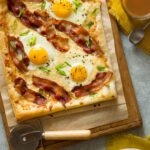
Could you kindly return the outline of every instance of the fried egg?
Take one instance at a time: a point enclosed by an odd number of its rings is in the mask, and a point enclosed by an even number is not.
[[[45,3],[45,8],[50,15],[51,16],[59,20],[63,19],[77,24],[82,24],[85,20],[87,16],[87,14],[91,6],[92,5],[88,2],[84,2],[84,4],[82,1],[78,0],[59,0],[49,1],[47,0]]]
[[[50,44],[49,43],[46,39],[46,38],[43,37],[36,32],[35,31],[31,31],[25,35],[20,35],[20,39],[23,44],[24,48],[24,49],[30,60],[29,70],[34,70],[38,67],[36,66],[44,65],[49,62],[51,62],[51,58],[55,57],[55,55],[56,55],[54,51],[55,51],[54,47]],[[23,31],[24,33],[27,31]],[[50,48],[51,50],[51,51],[49,50]]]
[[[101,71],[107,71],[104,60],[100,59],[96,56],[92,55],[90,55],[84,52],[81,47],[77,46],[77,44],[70,39],[69,40],[69,44],[70,48],[68,52],[63,53],[56,49],[52,44],[48,42],[46,38],[37,33],[37,32],[30,30],[31,31],[27,34],[19,37],[22,43],[23,43],[24,49],[30,60],[30,63],[28,69],[30,70],[34,70],[32,73],[34,74],[50,80],[54,81],[58,83],[62,86],[68,91],[71,91],[75,86],[84,85],[90,84],[95,78],[97,73]]]

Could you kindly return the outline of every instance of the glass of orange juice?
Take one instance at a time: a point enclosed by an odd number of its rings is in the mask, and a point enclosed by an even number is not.
[[[122,4],[125,11],[126,11],[128,15],[135,19],[141,20],[145,20],[150,19],[150,0],[122,0]]]

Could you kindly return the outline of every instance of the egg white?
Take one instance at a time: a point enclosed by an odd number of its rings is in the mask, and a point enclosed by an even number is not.
[[[69,51],[64,53],[59,51],[56,49],[55,49],[53,45],[47,41],[47,39],[36,32],[31,30],[30,31],[27,35],[23,36],[20,36],[20,39],[23,44],[26,54],[28,55],[31,48],[36,48],[40,47],[44,48],[47,52],[49,57],[49,66],[48,66],[51,71],[50,74],[43,73],[40,69],[37,73],[37,71],[39,66],[36,65],[30,62],[29,66],[29,70],[34,70],[33,73],[35,72],[35,75],[45,78],[49,79],[58,83],[62,86],[68,91],[70,91],[76,86],[81,85],[79,84],[86,85],[90,83],[94,80],[96,75],[99,71],[97,70],[97,66],[103,66],[105,65],[104,61],[93,55],[89,55],[83,51],[81,47],[77,46],[76,43],[69,39],[69,44],[70,48]],[[85,67],[87,71],[87,77],[83,82],[77,83],[74,81],[72,79],[70,73],[71,75],[71,68],[78,65],[80,65]],[[55,67],[60,64],[64,64],[66,62],[68,63],[72,66],[67,65],[66,64],[64,68],[61,69],[66,73],[66,76],[60,75],[57,71]],[[33,37],[31,36],[36,36],[36,43],[34,46],[30,46],[28,43],[29,38]],[[45,66],[45,63],[44,65],[41,66]]]
[[[52,11],[51,9],[52,3],[47,1],[46,0],[46,4],[45,8],[51,17],[52,15],[52,17],[57,19],[60,20],[66,20],[80,25],[81,24],[86,20],[87,14],[91,6],[92,5],[88,2],[84,2],[84,3],[81,1],[80,1],[82,4],[77,10],[75,13],[73,10],[70,16],[66,18],[60,18],[55,15]],[[73,7],[73,0],[69,0],[69,1],[72,5]]]

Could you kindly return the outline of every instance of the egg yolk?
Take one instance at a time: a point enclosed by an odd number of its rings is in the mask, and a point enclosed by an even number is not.
[[[29,52],[29,58],[31,62],[37,65],[41,65],[46,63],[46,61],[47,63],[49,59],[47,51],[43,48],[41,47],[37,48],[32,48]]]
[[[84,81],[87,77],[87,71],[85,67],[80,65],[76,66],[71,69],[71,76],[72,80],[74,80],[76,82],[80,82]]]
[[[61,18],[65,18],[69,17],[72,12],[72,6],[70,2],[66,0],[56,0],[53,4],[51,8],[55,15]]]

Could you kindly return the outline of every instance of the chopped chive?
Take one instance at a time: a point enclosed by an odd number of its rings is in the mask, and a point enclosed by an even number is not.
[[[66,65],[72,67],[70,66],[72,65],[67,62],[65,62]]]
[[[66,73],[62,70],[57,70],[57,72],[61,75],[66,76]]]
[[[29,30],[27,30],[25,31],[21,33],[20,32],[20,36],[24,36],[28,34],[29,32]]]
[[[90,29],[94,24],[95,23],[91,21],[87,24],[85,25]]]
[[[14,41],[11,41],[9,42],[11,47],[15,49],[16,49],[16,46]]]
[[[66,74],[62,69],[67,66],[64,64],[60,64],[55,67],[55,68],[60,75],[66,76]]]
[[[13,31],[17,28],[17,20],[15,19],[12,26],[11,27]]]
[[[86,41],[86,46],[90,48],[92,44],[92,42],[90,38]]]
[[[24,14],[24,9],[21,9],[18,16],[19,18],[23,16]]]
[[[94,93],[89,96],[93,97],[96,97],[97,93]]]
[[[64,64],[59,64],[55,67],[57,71],[58,70],[63,68],[67,66]]]
[[[46,1],[44,0],[43,1],[41,5],[41,8],[42,10],[45,9],[46,5]]]
[[[41,66],[37,68],[41,70],[44,72],[48,73],[48,74],[52,71],[47,67]]]
[[[20,61],[24,58],[23,57],[21,53],[17,55],[19,56],[18,57],[19,61]]]
[[[106,67],[102,66],[97,66],[98,71],[105,71]]]
[[[75,13],[77,12],[78,8],[82,6],[82,3],[78,0],[73,0],[73,9]]]
[[[99,13],[99,10],[100,9],[96,8],[92,11],[92,14],[90,15],[95,16]]]
[[[36,38],[37,37],[33,36],[28,40],[28,42],[30,46],[34,46],[36,43]]]
[[[66,75],[65,71],[61,70],[67,66],[72,67],[70,66],[72,65],[67,62],[62,63],[64,64],[59,64],[56,66],[55,67],[55,68],[60,75],[66,76]]]

